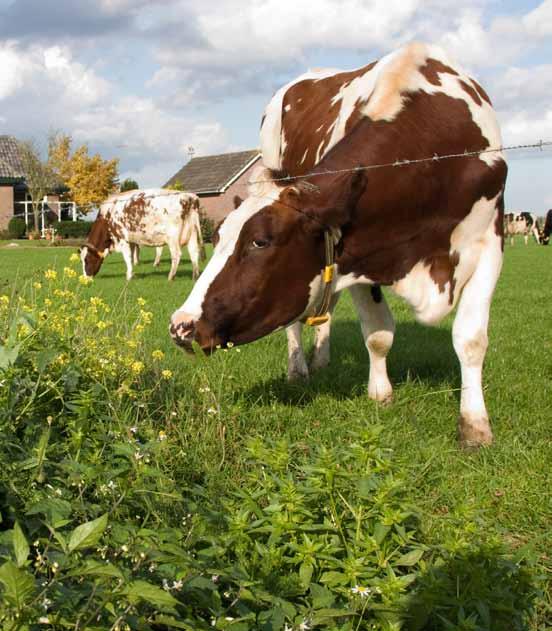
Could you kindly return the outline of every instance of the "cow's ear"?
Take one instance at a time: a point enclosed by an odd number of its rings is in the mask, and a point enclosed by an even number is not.
[[[320,193],[311,212],[318,217],[320,222],[328,226],[338,228],[350,222],[359,200],[366,188],[367,183],[365,175],[361,170],[339,174],[334,177],[325,178],[320,184]]]
[[[299,208],[305,200],[305,197],[301,190],[296,186],[288,186],[282,190],[279,197],[279,201],[285,205],[294,208]]]
[[[235,209],[236,209],[242,204],[243,200],[240,196],[236,195],[235,195],[233,199],[234,210]]]

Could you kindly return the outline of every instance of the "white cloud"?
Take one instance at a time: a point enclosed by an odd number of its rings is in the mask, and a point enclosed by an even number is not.
[[[546,0],[535,9],[523,17],[523,23],[529,34],[541,38],[552,35],[552,0]]]

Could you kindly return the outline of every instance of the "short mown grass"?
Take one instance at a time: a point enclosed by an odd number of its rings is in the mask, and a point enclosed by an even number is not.
[[[184,257],[175,281],[168,283],[168,252],[159,268],[152,268],[153,250],[144,249],[132,282],[125,282],[122,258],[116,253],[108,258],[88,293],[101,296],[111,307],[114,320],[119,310],[143,296],[154,316],[147,333],[150,350],[161,349],[166,354],[165,365],[173,371],[176,387],[186,402],[190,391],[202,389],[213,411],[196,422],[189,416],[178,429],[190,458],[181,473],[186,483],[200,483],[213,497],[244,477],[244,443],[253,438],[277,439],[284,437],[293,443],[317,441],[331,445],[347,440],[351,430],[373,425],[383,426],[383,445],[393,450],[393,462],[400,473],[409,500],[421,508],[427,540],[437,544],[460,524],[484,523],[489,532],[497,534],[514,550],[524,549],[537,560],[539,570],[550,579],[552,540],[552,459],[551,438],[552,416],[552,304],[550,288],[552,277],[552,249],[519,243],[506,249],[504,269],[493,302],[489,335],[490,344],[483,376],[496,444],[473,454],[459,450],[456,435],[460,383],[458,363],[451,344],[451,317],[436,329],[417,325],[405,304],[388,294],[397,325],[395,341],[387,363],[395,389],[393,405],[381,407],[366,397],[368,359],[349,295],[344,295],[337,308],[332,327],[332,360],[330,366],[303,385],[286,383],[286,339],[282,332],[242,348],[221,352],[208,359],[184,355],[172,344],[167,331],[170,314],[182,303],[192,286],[190,261]],[[58,247],[40,248],[22,246],[15,248],[0,247],[0,295],[19,291],[50,267],[63,269],[74,249]],[[545,591],[540,599],[534,628],[545,629],[552,623],[551,595]],[[158,421],[160,430],[170,421],[161,407]]]

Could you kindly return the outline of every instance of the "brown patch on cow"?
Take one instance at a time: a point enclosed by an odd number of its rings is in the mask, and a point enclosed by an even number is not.
[[[477,92],[481,99],[485,101],[492,107],[492,103],[490,98],[486,92],[476,80],[472,79],[471,80],[472,84]]]
[[[379,284],[390,285],[404,277],[420,261],[433,261],[436,255],[449,257],[451,232],[469,213],[476,202],[484,197],[491,199],[503,189],[507,168],[502,159],[489,166],[476,156],[455,161],[427,162],[394,169],[380,169],[367,172],[367,188],[355,208],[351,208],[348,222],[342,226],[343,250],[337,261],[342,274],[364,275]],[[441,93],[433,95],[420,91],[408,95],[403,109],[391,123],[362,118],[348,135],[327,154],[317,170],[347,169],[357,166],[392,162],[397,159],[397,142],[401,143],[401,158],[412,159],[423,158],[429,155],[481,150],[488,147],[488,142],[472,119],[467,103],[462,99],[456,99]],[[312,176],[310,180],[324,189],[329,176]],[[447,265],[447,280],[453,263],[449,261]],[[382,214],[382,208],[391,209]]]
[[[282,129],[287,145],[282,161],[282,169],[286,174],[303,175],[315,166],[317,154],[323,156],[331,137],[330,127],[337,117],[341,106],[341,100],[331,103],[343,87],[350,84],[353,80],[367,73],[376,65],[375,61],[361,68],[347,72],[343,72],[321,79],[307,79],[294,84],[287,90],[282,103]],[[351,116],[356,119],[361,116],[358,101]],[[315,99],[310,98],[313,92],[317,95]],[[292,108],[285,110],[288,105]]]
[[[458,76],[458,72],[440,61],[431,58],[426,61],[426,64],[419,69],[420,73],[432,84],[438,86],[443,85],[438,73],[445,73]]]
[[[125,205],[124,209],[125,225],[132,232],[139,232],[143,230],[143,220],[147,214],[147,201],[144,192],[141,193],[130,198],[130,199]]]
[[[194,206],[194,199],[190,197],[182,197],[180,200],[180,204],[182,209],[181,216],[182,220],[185,220],[191,212]]]
[[[444,293],[446,288],[447,283],[449,283],[449,304],[453,304],[454,300],[454,292],[456,284],[454,277],[454,273],[460,259],[460,254],[456,251],[450,254],[442,255],[433,257],[430,261],[429,273],[433,280],[439,288],[440,293]]]
[[[482,101],[475,89],[464,81],[459,78],[459,83],[462,88],[473,100],[476,104],[480,106],[482,105]]]
[[[243,203],[243,199],[240,196],[236,195],[235,195],[233,199],[233,203],[234,209],[236,209]]]

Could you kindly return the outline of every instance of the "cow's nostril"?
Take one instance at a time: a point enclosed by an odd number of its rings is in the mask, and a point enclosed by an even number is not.
[[[194,338],[195,330],[195,324],[192,318],[186,317],[181,314],[172,317],[169,329],[170,334],[177,345],[182,346],[190,347]]]

